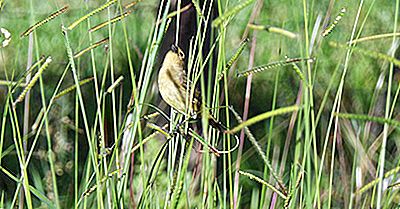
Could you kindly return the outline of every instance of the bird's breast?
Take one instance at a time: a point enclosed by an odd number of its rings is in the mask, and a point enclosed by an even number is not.
[[[164,66],[160,69],[158,77],[158,85],[160,93],[164,101],[169,105],[178,111],[182,113],[185,113],[185,96],[186,92],[183,89],[180,79],[180,74],[169,67]]]

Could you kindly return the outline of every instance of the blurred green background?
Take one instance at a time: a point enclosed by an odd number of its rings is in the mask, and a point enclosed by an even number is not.
[[[293,57],[305,57],[308,49],[315,61],[312,70],[314,109],[316,114],[321,110],[321,116],[316,128],[316,143],[314,148],[320,161],[326,134],[329,142],[321,184],[325,190],[329,186],[330,158],[333,133],[329,133],[327,129],[333,105],[345,62],[346,48],[336,48],[329,45],[329,41],[345,44],[350,38],[360,1],[299,1],[293,0],[265,1],[254,23],[279,27],[298,34],[298,39],[291,39],[280,34],[250,30],[250,41],[256,32],[257,40],[254,57],[254,67],[276,61],[285,60],[285,56]],[[42,107],[42,96],[48,101],[52,95],[63,71],[68,63],[61,26],[67,25],[104,3],[96,1],[15,1],[5,0],[0,15],[0,27],[8,29],[12,35],[12,41],[6,48],[0,48],[0,80],[15,79],[26,70],[28,55],[29,37],[20,38],[20,34],[30,26],[65,5],[69,5],[69,11],[39,28],[34,33],[33,60],[37,60],[40,55],[51,55],[53,62],[42,75],[44,91],[43,96],[38,84],[31,89],[29,123],[31,127]],[[372,180],[378,167],[379,149],[373,146],[383,131],[383,124],[372,123],[370,129],[366,129],[365,121],[347,120],[341,122],[341,145],[337,144],[335,158],[332,203],[333,208],[347,208],[349,199],[355,189],[355,163],[367,159],[369,167],[363,167],[363,184]],[[128,44],[132,66],[138,82],[144,54],[154,27],[160,1],[144,0],[131,8],[133,13],[122,21],[113,25],[112,48],[115,79],[122,75],[125,79],[117,94],[117,114],[124,117],[132,92],[126,44]],[[82,132],[79,136],[79,168],[73,168],[74,152],[74,125],[76,98],[74,92],[56,100],[48,115],[49,127],[58,175],[57,181],[62,208],[67,208],[73,201],[73,186],[74,170],[78,169],[79,176],[83,178],[88,151],[88,145]],[[341,112],[375,115],[384,118],[389,62],[354,51],[348,64],[341,104]],[[293,105],[296,101],[301,83],[292,65],[267,70],[253,75],[249,112],[249,118],[271,110],[273,106],[273,97],[276,92],[276,108]],[[279,165],[282,152],[289,151],[282,178],[289,181],[295,153],[296,140],[302,140],[304,127],[297,127],[287,151],[284,146],[287,137],[290,116],[274,117],[274,125],[270,130],[271,120],[266,120],[248,127],[265,150],[271,139],[270,149],[266,151],[273,165]],[[356,29],[357,34],[363,23],[360,37],[393,32],[396,0],[365,0]],[[47,154],[46,134],[43,130],[29,166],[29,175],[34,185],[50,199],[52,191]],[[234,72],[248,69],[251,42],[239,58],[228,79],[229,102],[242,116],[245,100],[246,78],[237,78]],[[252,4],[238,13],[226,27],[225,50],[227,58],[235,53],[245,31],[253,8]],[[0,121],[7,120],[5,130],[0,165],[18,177],[20,167],[15,150],[10,120],[8,116]],[[245,139],[240,168],[262,177],[265,166],[251,143]],[[163,136],[146,144],[145,163],[135,155],[135,172],[133,181],[140,185],[140,168],[151,166],[163,140]],[[400,145],[399,132],[397,128],[388,135],[385,163],[385,171],[398,166]],[[84,21],[69,33],[71,48],[76,52],[90,45],[88,21]],[[156,75],[166,49],[164,45],[157,57],[157,63],[154,67],[146,102],[162,107],[165,112],[170,111],[160,99],[156,84]],[[254,202],[254,192],[260,190],[261,184],[244,177],[240,177],[241,207],[250,208]],[[94,86],[90,83],[81,87],[90,128],[94,125],[97,108]],[[392,37],[359,43],[355,48],[388,54],[392,44]],[[94,49],[94,58],[99,79],[109,67],[109,44]],[[5,202],[8,207],[18,184],[0,171],[0,192],[4,192]],[[114,136],[112,102],[109,96],[104,101],[104,117],[105,135],[111,140]],[[347,7],[347,12],[329,36],[322,38],[320,34],[325,26],[321,24],[326,15],[331,23],[342,7]],[[81,79],[93,76],[90,52],[75,60]],[[308,30],[312,48],[306,49],[303,7],[303,2],[307,2]],[[157,185],[158,191],[164,195],[168,183],[164,178],[170,174],[161,168]],[[106,20],[109,13],[105,10],[89,18],[91,27]],[[0,112],[4,113],[8,90],[6,85],[0,85]],[[92,33],[93,42],[109,36],[108,27]],[[399,71],[395,65],[391,96],[395,95],[399,82]],[[20,102],[16,109],[21,131],[25,107]],[[68,72],[60,88],[64,89],[74,84],[72,74]],[[116,16],[122,6],[131,2],[125,0],[110,9],[110,17]],[[240,3],[235,1],[222,1],[225,9]],[[399,118],[399,103],[395,101],[393,118]],[[399,202],[398,191],[394,191],[396,195],[387,209]],[[369,151],[365,157],[356,152],[360,147]],[[298,63],[303,73],[307,75],[305,63]],[[223,169],[218,159],[218,168],[215,172],[222,175]],[[305,178],[315,176],[315,171],[308,170]],[[334,2],[330,15],[326,12],[330,2]],[[112,83],[108,74],[105,81],[106,88]],[[215,29],[210,39],[214,41],[219,31]],[[326,207],[326,193],[321,192],[321,197]],[[13,96],[14,100],[23,89],[19,88]],[[365,206],[362,200],[357,202],[356,207]],[[151,130],[143,128],[143,134],[148,135]],[[235,151],[232,155],[233,163],[238,155]],[[83,124],[81,119],[78,126],[83,130]],[[126,26],[126,40],[122,23]],[[45,207],[36,200],[35,205]],[[232,117],[231,124],[238,124]],[[143,114],[152,112],[146,108]],[[120,126],[123,117],[117,119]],[[28,138],[28,146],[33,142]]]

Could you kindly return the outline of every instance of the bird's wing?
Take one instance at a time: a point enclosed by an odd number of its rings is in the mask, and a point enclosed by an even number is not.
[[[179,76],[180,83],[184,92],[181,92],[185,95],[186,95],[186,91],[188,88],[189,85],[189,91],[192,86],[192,81],[187,77],[186,70],[182,70],[179,72],[181,72]],[[200,112],[201,108],[201,95],[199,89],[196,87],[195,86],[194,92],[192,104],[193,104],[192,108],[195,113],[196,113]],[[190,90],[188,93],[190,94],[191,93]]]

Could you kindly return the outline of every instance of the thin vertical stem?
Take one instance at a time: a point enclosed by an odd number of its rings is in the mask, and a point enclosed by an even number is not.
[[[389,124],[385,123],[383,133],[382,145],[381,148],[379,162],[379,179],[383,179],[384,171],[386,146],[387,142]],[[390,63],[390,66],[388,78],[388,83],[386,99],[385,115],[385,119],[390,119],[391,99],[392,82],[393,78],[393,63]],[[381,208],[381,202],[383,194],[382,193],[383,185],[383,181],[379,181],[377,193],[377,199],[376,208],[379,209]],[[395,34],[397,29],[397,25],[399,10],[399,0],[396,0],[395,14],[394,25],[393,29]],[[394,46],[396,41],[396,37],[397,36],[393,35],[392,46]],[[392,49],[391,56],[394,57],[396,51]]]

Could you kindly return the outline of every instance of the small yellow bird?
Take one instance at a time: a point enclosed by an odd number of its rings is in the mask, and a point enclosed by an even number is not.
[[[184,63],[185,56],[184,52],[176,45],[172,45],[170,50],[166,54],[161,68],[158,75],[158,88],[163,100],[170,106],[182,114],[186,114],[186,95],[191,92],[187,90],[187,78],[185,68],[185,61]],[[194,116],[196,118],[198,114],[201,114],[201,104],[200,93],[197,88],[195,90],[193,98],[190,108],[191,112],[189,114]],[[213,127],[222,132],[226,130],[226,127],[219,122],[211,115],[209,115],[209,124]]]

